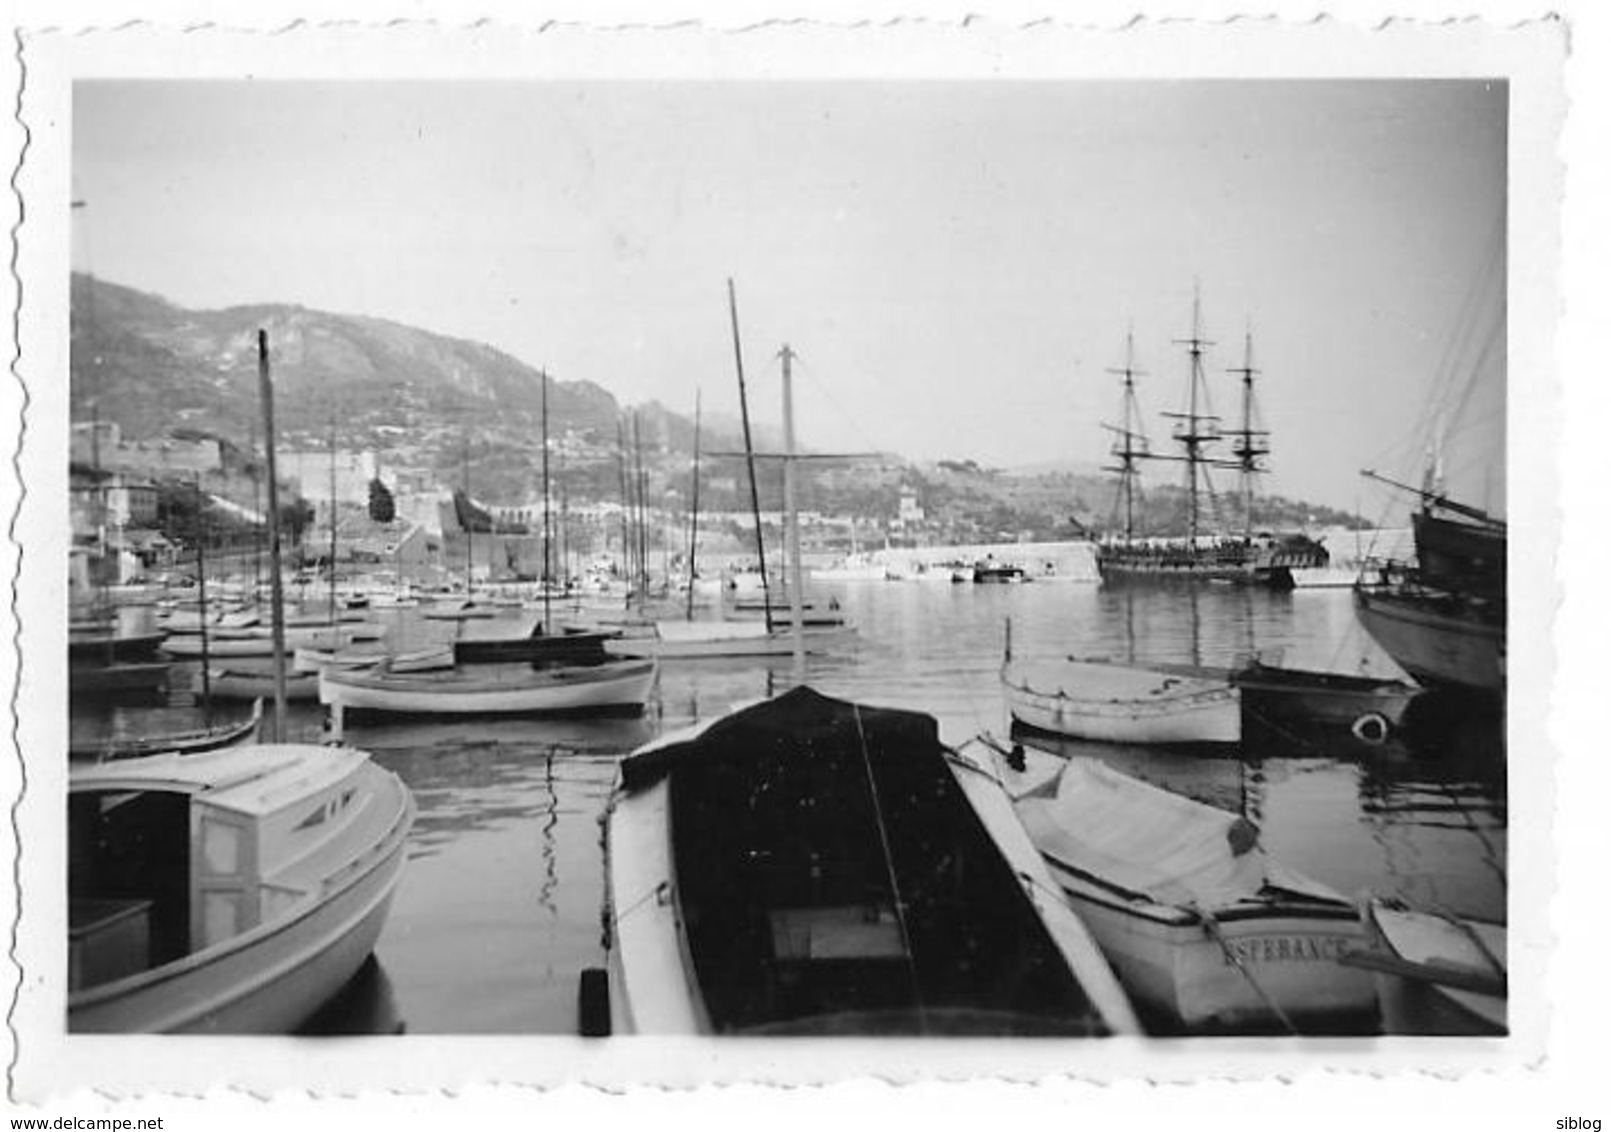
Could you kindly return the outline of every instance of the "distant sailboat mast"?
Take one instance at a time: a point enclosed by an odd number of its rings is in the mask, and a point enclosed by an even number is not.
[[[796,498],[795,435],[792,393],[792,363],[796,355],[786,342],[780,349],[783,406],[784,450],[783,473],[784,505],[788,562],[788,593],[792,623],[793,655],[793,674],[796,684],[804,683],[803,596],[803,571]]]
[[[769,634],[774,628],[770,598],[769,580],[767,575],[754,450],[750,425],[736,302],[736,294],[733,282],[729,277],[728,286],[730,314],[740,397],[740,404],[752,507],[756,528],[757,551],[762,588],[765,623]]]
[[[270,561],[272,665],[274,692],[274,707],[269,742],[278,744],[286,739],[286,670],[281,536],[278,495],[272,384],[266,330],[258,329],[258,361],[259,391],[263,417],[266,462]]]
[[[698,534],[699,530],[700,451],[701,435],[701,393],[696,389],[695,425],[693,447],[690,528],[688,560],[688,589],[686,607],[686,616],[689,621],[693,619],[697,573]]]
[[[551,605],[552,571],[550,506],[548,391],[548,375],[545,370],[539,372],[541,391],[542,470],[543,496],[543,552],[542,587],[543,630],[544,636],[551,635]]]
[[[337,489],[336,414],[333,403],[329,421],[330,471],[330,525],[328,618],[333,627],[337,622],[337,514],[338,508]]]

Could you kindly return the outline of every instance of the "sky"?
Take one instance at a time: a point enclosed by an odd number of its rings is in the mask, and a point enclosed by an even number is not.
[[[1468,310],[1481,279],[1503,276],[1507,96],[1503,83],[1426,81],[972,82],[78,82],[73,95],[74,268],[195,308],[274,301],[389,319],[491,344],[564,380],[593,380],[628,404],[653,399],[691,414],[697,388],[708,411],[738,411],[725,287],[735,279],[753,412],[780,420],[779,346],[794,347],[796,423],[802,443],[824,451],[893,451],[915,459],[970,458],[995,467],[1102,461],[1108,441],[1099,422],[1118,420],[1126,332],[1134,332],[1141,404],[1157,449],[1168,431],[1158,412],[1181,408],[1194,289],[1199,290],[1214,408],[1230,421],[1237,410],[1233,375],[1251,332],[1263,421],[1272,432],[1271,491],[1370,512],[1357,472],[1364,466],[1418,479],[1428,400],[1501,324],[1500,308]],[[1482,361],[1503,411],[1503,337]]]

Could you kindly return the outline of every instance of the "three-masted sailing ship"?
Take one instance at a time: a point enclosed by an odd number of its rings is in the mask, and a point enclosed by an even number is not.
[[[1253,522],[1253,488],[1256,477],[1266,471],[1269,432],[1256,427],[1251,335],[1247,336],[1244,364],[1230,371],[1242,377],[1242,415],[1240,428],[1221,430],[1220,419],[1209,411],[1203,359],[1207,342],[1202,335],[1199,299],[1194,297],[1192,335],[1179,344],[1186,345],[1189,361],[1186,408],[1182,412],[1162,414],[1173,421],[1172,439],[1180,446],[1179,454],[1153,452],[1144,433],[1136,397],[1133,339],[1127,339],[1126,365],[1114,371],[1123,377],[1123,425],[1104,425],[1115,437],[1111,452],[1116,462],[1104,469],[1118,475],[1123,528],[1099,539],[1095,550],[1098,569],[1103,582],[1144,581],[1215,581],[1291,589],[1293,569],[1326,565],[1330,555],[1320,543],[1300,533],[1279,534],[1257,530]],[[1136,509],[1140,464],[1144,460],[1179,462],[1185,467],[1186,528],[1183,534],[1144,537],[1136,531]],[[1222,507],[1209,476],[1212,468],[1232,469],[1240,473],[1240,531],[1218,520]],[[1218,455],[1217,444],[1229,439],[1231,460]]]

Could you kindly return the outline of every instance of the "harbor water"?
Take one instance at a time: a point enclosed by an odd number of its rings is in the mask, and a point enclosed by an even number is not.
[[[602,962],[602,819],[620,757],[647,739],[784,689],[792,682],[792,660],[784,659],[664,660],[651,704],[641,717],[588,720],[499,719],[349,721],[345,738],[405,780],[419,806],[405,872],[374,957],[353,984],[309,1026],[314,1033],[574,1033],[579,973]],[[999,681],[1009,619],[1014,656],[1047,659],[1069,657],[1227,665],[1255,653],[1279,653],[1289,665],[1391,674],[1396,670],[1358,628],[1347,589],[1278,593],[1240,588],[1126,589],[1066,582],[990,585],[901,582],[846,583],[824,588],[859,629],[855,643],[836,655],[807,658],[806,680],[823,693],[933,714],[953,745],[985,733],[1005,741],[1011,732]],[[1350,896],[1372,893],[1493,921],[1506,919],[1505,765],[1501,721],[1458,717],[1411,747],[1317,740],[1279,731],[1237,751],[1176,752],[1016,737],[1061,753],[1095,755],[1131,775],[1252,818],[1272,856]],[[456,626],[400,609],[375,611],[399,648],[446,638]],[[75,714],[74,734],[151,725],[150,708]],[[293,704],[291,737],[316,740],[322,730],[318,704]]]

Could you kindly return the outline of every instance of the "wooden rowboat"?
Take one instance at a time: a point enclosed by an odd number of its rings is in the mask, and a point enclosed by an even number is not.
[[[1084,927],[1062,902],[989,767],[942,745],[932,717],[834,700],[803,687],[645,746],[624,760],[605,821],[609,973],[584,972],[584,1017],[616,1032],[704,1034],[1110,1034],[1137,1030],[1130,1006]]]
[[[254,737],[262,717],[263,703],[261,698],[254,703],[251,714],[243,720],[221,725],[159,734],[128,737],[114,737],[69,746],[69,757],[73,760],[101,761],[142,757],[162,753],[195,754],[244,743]]]
[[[658,670],[651,661],[625,661],[598,665],[537,669],[513,666],[410,673],[326,669],[317,675],[319,701],[330,707],[338,736],[345,712],[364,711],[411,715],[554,714],[641,710],[647,700]]]
[[[1000,769],[1025,828],[1071,904],[1090,929],[1140,1010],[1165,1032],[1265,1032],[1358,1029],[1375,1014],[1376,989],[1367,973],[1338,962],[1341,955],[1361,945],[1365,936],[1356,907],[1341,894],[1272,860],[1258,844],[1258,829],[1245,819],[1123,775],[1093,758],[1056,759],[1040,752],[1025,752],[1023,772],[1003,758]]]
[[[1238,690],[1228,681],[1178,675],[1153,669],[1091,661],[1026,663],[1008,660],[1000,673],[1011,717],[1027,726],[1071,738],[1135,744],[1237,743],[1241,737],[1241,708]]]
[[[1371,947],[1347,952],[1342,961],[1375,973],[1385,1034],[1497,1036],[1507,1034],[1507,930],[1502,924],[1413,910],[1397,902],[1373,900],[1364,909]]]

